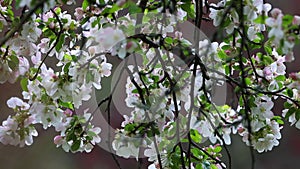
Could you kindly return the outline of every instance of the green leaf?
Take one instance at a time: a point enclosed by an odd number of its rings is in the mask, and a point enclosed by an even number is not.
[[[293,93],[292,89],[287,89],[287,94],[291,99],[293,97]]]
[[[293,20],[294,16],[290,15],[284,15],[282,19],[282,24],[285,26],[287,26],[291,24]]]
[[[286,79],[286,77],[284,75],[280,75],[276,77],[275,80],[278,81],[285,81]]]
[[[138,89],[134,89],[133,91],[132,89],[132,93],[138,93]]]
[[[86,82],[89,82],[93,80],[93,75],[89,70],[86,74]]]
[[[86,9],[89,5],[89,0],[83,0],[82,5],[83,10],[85,11]]]
[[[0,32],[2,32],[3,28],[3,24],[4,23],[0,22]]]
[[[263,15],[261,15],[257,17],[254,21],[254,23],[260,24],[264,24],[267,17]]]
[[[245,78],[245,82],[247,86],[248,84],[248,86],[252,84],[252,82],[250,78]]]
[[[199,149],[195,148],[193,148],[192,147],[191,152],[195,157],[199,157],[203,154],[202,153]]]
[[[8,62],[9,67],[13,70],[16,70],[18,68],[19,64],[19,60],[17,56],[15,55],[11,55],[9,59],[10,59]]]
[[[284,124],[284,120],[283,122],[282,117],[278,116],[275,116],[271,119],[274,120],[279,124],[282,125]]]
[[[164,39],[167,44],[172,44],[173,43],[173,39],[171,37],[167,37]]]
[[[79,140],[77,140],[72,144],[71,149],[73,151],[77,151],[80,147],[81,141]]]
[[[55,47],[55,48],[57,52],[60,51],[60,50],[62,47],[65,41],[65,34],[61,34],[58,40],[58,42],[56,46]]]
[[[23,78],[20,82],[22,90],[24,91],[28,91],[28,86],[27,88],[28,83],[28,79],[27,78]]]
[[[264,46],[264,50],[269,54],[272,54],[272,48],[269,46],[265,44]]]
[[[23,0],[16,0],[15,3],[17,10],[20,6],[20,2]]]
[[[224,66],[225,72],[225,74],[228,75],[232,72],[230,72],[230,67],[227,65]]]
[[[61,8],[60,7],[57,7],[55,8],[55,12],[58,16],[61,12]]]
[[[92,137],[96,137],[98,135],[96,133],[92,131],[88,131],[87,134],[88,136]]]
[[[196,167],[196,169],[203,169],[202,164],[197,164]]]
[[[224,51],[225,50],[218,50],[218,57],[223,60],[227,60],[228,56]]]
[[[187,11],[187,16],[190,18],[194,19],[196,17],[195,13],[195,9],[193,4],[191,2],[187,2],[183,4],[182,3],[181,7],[186,13]]]
[[[218,169],[218,168],[215,164],[211,164],[210,168],[211,166],[211,169]]]
[[[135,129],[136,125],[137,124],[131,123],[133,124],[129,123],[131,124],[127,124],[124,129],[126,131],[133,131]]]
[[[66,140],[67,141],[69,141],[74,140],[72,141],[76,140],[76,134],[75,136],[74,131],[72,131],[67,135]]]
[[[68,109],[74,110],[74,108],[72,102],[64,102],[60,100],[59,101],[59,105],[65,108],[70,108]]]
[[[287,102],[284,103],[284,108],[287,109],[288,109],[293,105]]]
[[[71,65],[71,62],[69,62],[64,66],[63,70],[65,74],[68,74],[70,65]]]
[[[222,48],[224,50],[228,50],[232,48],[232,46],[230,45],[223,45]]]
[[[297,109],[295,115],[296,120],[298,121],[300,118],[300,109]]]
[[[192,140],[197,143],[201,143],[202,139],[202,137],[198,132],[197,130],[191,129],[190,134]]]
[[[124,8],[126,9],[127,8],[129,13],[131,14],[138,13],[142,12],[142,9],[140,7],[139,8],[137,4],[130,1],[129,1],[125,4]]]
[[[284,118],[287,119],[294,113],[295,113],[296,109],[295,107],[291,107],[287,112]]]
[[[217,153],[221,152],[222,148],[221,146],[216,146],[214,150],[215,153]]]
[[[112,6],[112,8],[110,8],[109,13],[113,13],[117,12],[120,8],[119,6],[115,4],[115,5]]]

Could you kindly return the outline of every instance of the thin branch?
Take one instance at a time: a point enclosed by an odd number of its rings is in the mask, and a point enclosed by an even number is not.
[[[39,1],[31,10],[26,13],[25,13],[20,22],[16,25],[7,33],[6,33],[4,37],[0,39],[0,47],[4,45],[10,38],[14,36],[16,32],[19,32],[22,28],[23,24],[27,22],[35,11],[40,8],[44,6],[43,5],[45,1]]]
[[[60,30],[57,34],[57,37],[53,45],[50,49],[46,54],[46,56],[45,56],[37,69],[37,70],[34,76],[29,78],[29,80],[33,81],[34,80],[36,79],[38,75],[41,68],[41,67],[45,61],[48,57],[49,55],[56,46],[58,43],[61,36],[63,32],[63,25],[59,17],[53,9],[51,9],[52,12],[57,20],[59,24]]]

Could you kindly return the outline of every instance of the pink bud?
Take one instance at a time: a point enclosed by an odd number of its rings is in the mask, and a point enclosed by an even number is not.
[[[274,18],[278,18],[276,17],[282,13],[282,11],[280,9],[276,8],[275,8],[270,12],[272,17]]]
[[[96,52],[96,47],[94,46],[90,46],[88,49],[89,54],[92,56],[94,56]]]
[[[300,74],[298,73],[293,72],[289,74],[289,78],[290,78],[295,81],[297,80],[298,82],[300,79]]]
[[[300,16],[295,15],[293,19],[293,20],[292,24],[295,25],[300,25]]]
[[[128,42],[126,45],[126,49],[128,50],[129,49],[133,46],[133,42]]]
[[[229,50],[225,50],[226,55],[230,55],[231,53],[231,51]]]
[[[218,143],[216,144],[212,147],[216,147],[221,145]]]
[[[83,19],[82,18],[84,14],[83,9],[80,7],[79,7],[75,9],[75,13],[74,14],[77,20]]]
[[[65,115],[69,117],[71,117],[73,113],[73,111],[69,109],[66,109],[64,112]]]
[[[63,138],[62,136],[58,135],[54,137],[54,144],[58,145],[62,144]]]
[[[268,76],[273,74],[272,73],[272,72],[270,68],[269,67],[265,67],[263,70],[264,75]]]
[[[52,77],[54,80],[58,80],[59,78],[57,75],[53,74]]]
[[[240,127],[240,129],[239,127],[237,131],[239,131],[237,132],[241,134],[242,133],[245,131],[244,128]]]
[[[49,28],[54,29],[55,27],[55,26],[54,22],[50,22],[49,27]]]

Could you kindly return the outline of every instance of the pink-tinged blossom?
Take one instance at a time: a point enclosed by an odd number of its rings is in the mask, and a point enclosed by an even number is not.
[[[253,145],[254,149],[255,149],[260,153],[270,151],[272,150],[274,146],[278,146],[279,144],[278,138],[279,139],[281,139],[281,135],[280,130],[282,129],[277,122],[273,121],[267,121],[267,128],[263,130],[263,137],[260,136],[259,135],[257,141],[255,138],[253,141]]]
[[[36,54],[31,56],[31,60],[34,65],[37,65],[41,63],[41,52],[37,52]]]
[[[274,146],[278,146],[279,145],[279,141],[274,137],[275,136],[271,134],[267,134],[267,135],[263,137],[258,139],[254,144],[253,146],[255,150],[256,149],[259,153],[261,153],[265,151],[270,151],[272,150]]]
[[[56,117],[57,120],[51,120],[53,121],[52,124],[55,128],[55,131],[60,132],[64,134],[66,130],[70,124],[70,123],[72,119],[71,117],[66,117],[61,114],[57,116]]]
[[[261,123],[259,127],[258,128],[260,129],[253,128],[257,130],[252,131],[251,136],[249,136],[249,133],[246,128],[241,127],[239,131],[239,133],[242,137],[243,135],[243,141],[249,146],[250,144],[249,139],[250,137],[251,141],[253,148],[257,150],[260,153],[270,151],[272,150],[274,146],[278,146],[279,145],[279,141],[277,140],[281,139],[281,135],[280,130],[283,128],[281,127],[280,127],[278,123],[273,120],[271,121],[267,119],[266,121]],[[253,123],[251,123],[251,125],[255,124]],[[256,127],[255,126],[251,126],[254,127]]]
[[[300,78],[300,76],[297,72],[297,74],[293,74],[294,78],[297,78],[295,82],[293,82],[290,86],[289,84],[289,88],[292,88],[293,95],[292,99],[296,99],[295,100],[299,99],[299,93],[300,87],[299,89],[300,84],[298,79],[298,75]],[[289,125],[295,125],[296,128],[300,129],[300,120],[296,118],[296,113],[292,113],[288,118],[288,120],[291,124]],[[282,116],[286,118],[287,118],[286,116],[289,110],[290,109],[286,109],[282,110]],[[294,104],[289,100],[286,101],[290,104]]]
[[[82,8],[83,7],[79,7],[75,9],[75,13],[74,14],[76,18],[76,20],[81,20],[83,18],[84,12]]]
[[[9,41],[8,44],[12,46],[11,47],[10,49],[14,51],[17,55],[28,56],[28,57],[34,54],[37,50],[37,46],[33,43],[27,38],[25,38],[21,36],[16,36],[16,37]]]
[[[283,13],[281,12],[283,11],[279,10],[281,9],[276,8],[272,9],[270,13],[273,18],[276,18]]]
[[[178,8],[177,11],[177,17],[179,20],[183,20],[185,16],[186,17],[187,16],[187,12],[183,10],[180,8]]]
[[[275,37],[275,42],[278,43],[283,38],[284,34],[284,33],[282,29],[282,22],[283,14],[275,8],[275,9],[272,10],[271,13],[273,17],[271,17],[267,18],[265,22],[267,26],[271,27],[271,29],[268,34],[269,39],[270,38]]]
[[[17,107],[22,109],[20,110],[28,110],[30,106],[28,106],[30,105],[24,102],[20,99],[16,97],[11,97],[13,98],[10,98],[7,102],[8,107],[14,109],[18,108]]]
[[[125,40],[125,36],[122,30],[118,29],[110,28],[112,27],[106,27],[108,28],[100,29],[95,36],[95,40],[103,49],[104,50],[108,50],[112,48],[115,45],[123,40]]]
[[[101,142],[101,137],[100,139],[99,135],[101,131],[101,128],[97,127],[96,127],[89,129],[89,132],[93,132],[94,133],[93,138],[91,141],[92,144],[94,145]]]
[[[92,86],[82,85],[82,86],[76,89],[74,89],[72,96],[73,97],[74,107],[77,108],[78,108],[82,105],[82,101],[87,101],[91,98]]]
[[[73,111],[69,109],[66,109],[64,112],[65,115],[69,117],[71,117],[73,115]]]
[[[26,72],[28,72],[30,66],[28,60],[24,57],[19,57],[19,61],[18,74],[22,76],[24,76]]]
[[[223,12],[224,12],[223,10],[219,10],[211,8],[209,8],[210,12],[209,16],[212,20],[213,18],[213,25],[215,26],[219,26],[221,23],[223,16]],[[209,4],[216,7],[224,7],[226,2],[227,1],[223,0],[219,2],[217,3],[219,4]]]
[[[117,155],[125,158],[129,158],[131,156],[138,158],[139,152],[139,148],[134,145],[133,143],[129,142],[125,143],[127,142],[118,142],[115,140],[112,142],[112,146],[114,150],[115,150]]]
[[[38,48],[42,53],[46,53],[50,50],[49,45],[50,44],[48,44],[50,40],[47,38],[43,38],[43,40],[42,38],[40,42],[37,46]],[[52,55],[50,54],[48,55],[52,56],[54,54],[52,52]]]
[[[149,167],[152,168],[152,166],[155,167],[155,169],[159,166],[158,162],[157,153],[161,154],[160,155],[160,159],[162,163],[162,168],[166,168],[169,162],[167,156],[167,152],[166,150],[162,150],[158,152],[156,151],[155,144],[153,141],[147,148],[144,152],[144,154],[147,158],[148,156],[148,161],[151,162],[155,162],[152,165],[148,166],[148,168],[149,169]],[[157,144],[158,147],[159,145],[159,143],[155,143]]]
[[[57,77],[58,76],[54,73],[53,69],[49,68],[48,68],[43,64],[41,67],[41,75],[42,79],[41,83],[44,88],[45,88],[47,93],[49,96],[53,96],[58,89],[58,82],[56,81]]]
[[[292,22],[293,25],[300,25],[300,16],[296,15],[295,15]]]
[[[274,74],[276,76],[280,75],[284,75],[286,72],[286,66],[284,64],[285,60],[282,56],[282,58],[280,58],[275,62],[273,62],[270,66],[271,70]]]
[[[255,101],[256,107],[253,107],[251,110],[253,114],[253,115],[257,115],[260,119],[270,119],[275,116],[274,115],[272,111],[272,109],[274,105],[273,101],[269,97],[265,96],[264,96],[257,98]]]
[[[11,117],[10,115],[7,119],[8,120],[6,120],[2,122],[2,126],[3,126],[7,129],[14,131],[16,131],[18,127],[18,124],[16,120],[12,118]]]
[[[53,142],[54,140],[54,144],[59,145],[63,144],[63,137],[61,135],[57,135],[56,137],[55,135]]]
[[[264,15],[267,16],[267,14],[271,9],[272,6],[268,3],[264,3],[264,1],[262,0],[254,0],[252,4],[245,5],[244,8],[244,15],[247,15],[247,20],[253,21],[255,19],[260,15]]]
[[[23,147],[25,145],[31,145],[33,142],[33,136],[37,136],[38,134],[35,128],[31,126],[20,126],[23,128],[19,128],[19,125],[17,121],[9,116],[7,120],[3,121],[2,126],[0,126],[0,142],[6,145],[8,144],[13,145],[18,145],[21,147]]]
[[[41,35],[42,34],[42,30],[38,28],[34,22],[27,22],[27,23],[23,25],[23,30],[22,28],[21,34],[24,38],[29,40],[31,42],[36,42]]]
[[[46,12],[46,13],[42,15],[42,18],[44,22],[48,22],[49,17],[50,18],[54,18],[55,17],[52,11],[50,11]]]

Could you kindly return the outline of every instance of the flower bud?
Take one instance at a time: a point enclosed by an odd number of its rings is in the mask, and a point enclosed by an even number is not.
[[[62,136],[58,135],[54,137],[54,144],[58,145],[62,144],[63,138]]]
[[[292,22],[293,25],[300,25],[300,16],[295,15]]]
[[[73,111],[69,109],[66,109],[64,112],[65,115],[69,117],[71,117],[73,115]]]
[[[272,17],[275,18],[279,17],[277,16],[279,15],[283,12],[279,9],[277,8],[275,8],[270,12]]]

